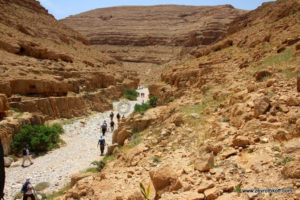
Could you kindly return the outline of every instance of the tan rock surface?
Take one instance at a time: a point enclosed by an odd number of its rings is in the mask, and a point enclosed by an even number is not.
[[[109,54],[118,60],[127,63],[125,66],[137,71],[142,80],[154,83],[158,76],[151,74],[156,73],[160,74],[162,69],[161,64],[171,61],[181,54],[183,46],[188,48],[194,46],[204,46],[212,43],[225,36],[228,27],[227,26],[234,18],[246,12],[241,10],[235,9],[229,5],[210,7],[185,6],[171,5],[159,5],[157,6],[129,6],[106,8],[102,8],[72,16],[62,20],[62,22],[76,30],[88,38],[91,44],[96,45],[101,51]],[[148,70],[139,70],[139,68],[146,69]],[[159,18],[159,23],[156,22]]]

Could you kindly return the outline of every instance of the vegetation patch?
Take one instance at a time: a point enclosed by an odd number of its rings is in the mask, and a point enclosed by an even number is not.
[[[37,153],[42,153],[59,147],[59,144],[63,142],[60,138],[60,134],[63,133],[63,129],[60,125],[56,124],[55,124],[51,126],[40,125],[42,126],[36,126],[26,125],[22,127],[19,133],[14,136],[11,146],[13,153],[16,155],[20,154],[26,145],[27,145],[29,149],[33,152]]]
[[[149,103],[152,107],[156,107],[158,99],[156,96],[154,96],[149,99]]]
[[[40,183],[39,183],[34,187],[36,191],[42,191],[49,187],[50,187],[50,183],[48,182],[42,182]]]
[[[156,157],[154,157],[153,160],[154,163],[158,163],[161,162],[160,158]]]
[[[65,186],[61,189],[60,190],[49,195],[47,195],[46,199],[48,200],[52,200],[60,196],[64,195],[64,194],[66,191],[71,189],[71,185],[69,184]]]
[[[95,169],[99,172],[105,167],[106,163],[105,161],[101,160],[99,161],[93,161],[91,164],[95,165],[97,167]]]
[[[175,99],[175,97],[171,97],[168,101],[168,103],[170,103],[174,101]]]
[[[134,101],[137,100],[138,94],[138,92],[136,90],[127,88],[126,90],[125,88],[124,95],[124,96],[126,99]]]
[[[137,104],[135,105],[134,110],[135,113],[142,113],[151,108],[153,107],[149,104],[147,103],[144,104],[140,104],[142,105]]]

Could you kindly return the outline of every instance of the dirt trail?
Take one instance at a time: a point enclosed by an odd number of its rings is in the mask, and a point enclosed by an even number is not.
[[[63,126],[65,132],[62,136],[62,138],[66,143],[66,145],[60,148],[47,153],[46,155],[33,159],[34,164],[28,167],[24,168],[21,167],[22,162],[21,158],[18,162],[13,163],[11,167],[6,169],[6,182],[5,189],[6,199],[11,199],[19,192],[26,177],[32,177],[32,181],[33,185],[43,182],[48,182],[52,185],[44,192],[52,192],[57,190],[70,182],[70,177],[75,174],[91,166],[91,162],[100,158],[100,152],[98,147],[97,149],[97,144],[100,134],[100,125],[105,120],[110,123],[109,116],[111,110],[103,113],[99,113],[84,119],[77,120],[72,123]],[[148,100],[148,89],[146,88],[136,90],[140,93],[145,93],[145,98],[138,97],[137,101],[122,101],[113,103],[115,118],[114,122],[117,122],[116,115],[118,111],[126,112],[125,117],[134,111],[134,105],[137,103],[141,103]],[[106,135],[106,140],[109,145],[112,141],[112,132],[109,131]],[[85,126],[80,122],[85,121]]]

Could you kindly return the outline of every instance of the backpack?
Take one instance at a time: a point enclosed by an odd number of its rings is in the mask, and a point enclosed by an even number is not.
[[[107,124],[104,124],[101,126],[102,130],[106,130],[107,128]]]
[[[25,156],[27,155],[27,153],[26,149],[23,149],[23,154],[22,152],[23,156]]]
[[[105,140],[103,139],[99,139],[99,142],[101,146],[104,146],[105,142]]]
[[[22,193],[26,193],[28,190],[28,188],[29,182],[25,182],[22,187],[21,191]]]

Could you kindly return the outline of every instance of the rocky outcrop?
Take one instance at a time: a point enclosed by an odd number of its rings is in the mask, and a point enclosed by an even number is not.
[[[0,113],[6,112],[9,108],[8,102],[7,98],[5,94],[0,94]]]
[[[110,45],[144,46],[159,45],[174,46],[178,45],[183,46],[207,45],[223,37],[227,28],[227,24],[231,22],[233,18],[244,12],[236,9],[228,5],[223,6],[207,7],[167,5],[159,6],[135,7],[118,7],[97,9],[67,18],[61,21],[73,28],[89,38],[92,44],[97,45],[109,44]],[[159,18],[160,23],[156,23]],[[172,31],[169,30],[171,26]]]

